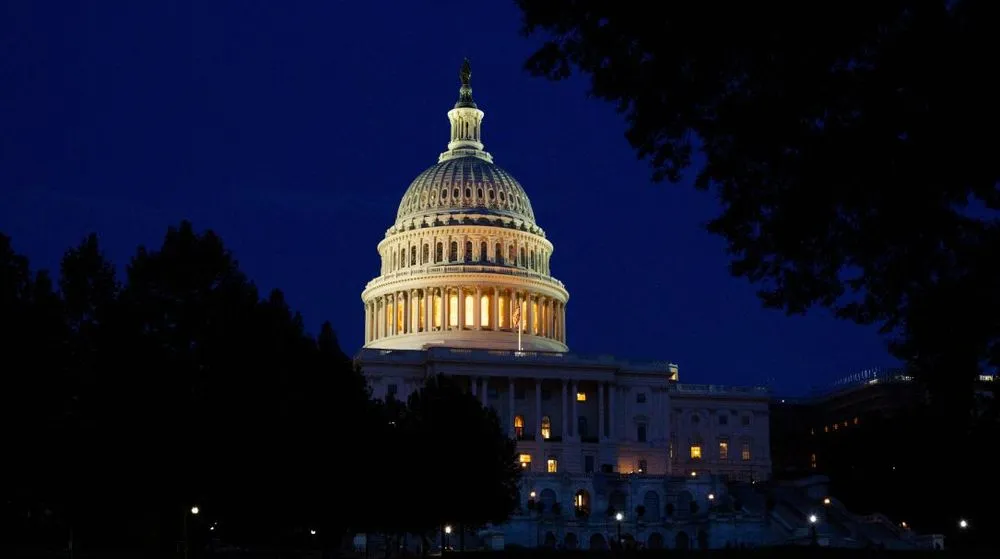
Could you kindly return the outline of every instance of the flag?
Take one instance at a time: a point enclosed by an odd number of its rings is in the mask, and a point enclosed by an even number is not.
[[[521,310],[520,312],[521,305],[520,301],[516,301],[516,303],[512,311],[512,325],[515,329],[519,328],[520,324],[520,318]]]

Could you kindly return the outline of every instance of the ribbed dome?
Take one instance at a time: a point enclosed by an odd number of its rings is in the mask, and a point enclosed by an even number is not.
[[[533,224],[535,219],[530,202],[523,188],[511,175],[491,162],[475,156],[448,158],[432,166],[419,175],[410,185],[403,197],[397,215],[397,220],[429,214],[444,213],[489,213],[509,216],[525,220]]]

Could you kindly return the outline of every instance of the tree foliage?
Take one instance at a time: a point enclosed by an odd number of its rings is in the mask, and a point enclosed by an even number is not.
[[[890,337],[895,354],[908,362],[950,409],[970,407],[971,384],[983,363],[1000,364],[999,269],[994,263],[1000,239],[997,151],[1000,141],[992,132],[1000,122],[992,69],[998,64],[1000,5],[989,0],[862,2],[662,2],[652,5],[593,0],[517,0],[524,13],[524,32],[544,34],[546,42],[526,63],[531,73],[558,80],[575,68],[590,77],[592,95],[613,102],[628,122],[627,138],[639,155],[651,161],[654,180],[678,181],[685,170],[698,162],[696,186],[716,192],[723,208],[707,228],[727,239],[733,273],[758,284],[764,304],[798,314],[815,305],[830,307],[841,317],[878,326]]]
[[[192,538],[206,537],[209,523],[218,523],[212,535],[234,542],[301,544],[327,538],[326,545],[336,545],[346,529],[370,530],[382,517],[352,514],[373,497],[396,503],[415,489],[390,483],[393,478],[420,486],[421,457],[438,441],[454,438],[440,418],[461,426],[471,457],[446,456],[447,464],[470,464],[485,476],[476,489],[480,505],[470,506],[470,525],[480,520],[482,501],[491,504],[489,519],[505,517],[509,486],[487,487],[513,458],[495,420],[466,395],[431,387],[409,407],[397,406],[408,436],[385,448],[389,433],[384,418],[391,405],[373,401],[362,373],[341,350],[331,325],[325,322],[315,338],[307,334],[302,321],[276,289],[263,298],[218,237],[210,231],[199,233],[187,222],[169,230],[159,248],[139,248],[120,278],[92,235],[64,255],[56,288],[45,272],[33,273],[5,236],[0,235],[0,349],[3,360],[0,395],[0,428],[10,469],[0,484],[3,540],[65,542],[72,527],[78,548],[156,546],[171,548],[180,535],[184,511],[197,504],[202,512],[191,524]],[[426,530],[428,518],[415,501],[394,518],[393,530]],[[439,472],[433,482],[442,488],[445,481]],[[446,502],[440,494],[420,496]],[[379,468],[367,467],[378,456]]]

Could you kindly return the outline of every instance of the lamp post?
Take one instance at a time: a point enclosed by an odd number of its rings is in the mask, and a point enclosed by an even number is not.
[[[615,515],[615,519],[617,523],[617,540],[620,547],[622,544],[621,528],[624,517],[623,513],[617,512]]]
[[[189,554],[188,531],[188,518],[189,514],[192,516],[197,516],[200,512],[199,506],[192,506],[190,509],[183,512],[183,528],[182,537],[183,553],[184,559],[188,559]]]
[[[449,524],[444,527],[445,539],[445,550],[441,550],[443,551],[447,550],[448,547],[450,547],[450,535],[452,532],[452,528]]]

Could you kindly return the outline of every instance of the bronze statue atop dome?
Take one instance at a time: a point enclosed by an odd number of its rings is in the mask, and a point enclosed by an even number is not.
[[[465,58],[461,67],[460,74],[461,84],[464,86],[471,86],[471,67],[469,59]]]
[[[456,108],[466,107],[477,108],[472,96],[471,79],[471,65],[468,58],[464,58],[460,71],[460,76],[461,84],[458,101],[455,105]]]

